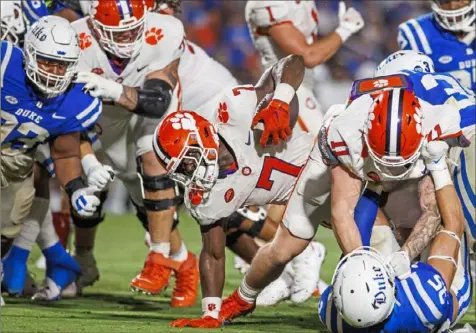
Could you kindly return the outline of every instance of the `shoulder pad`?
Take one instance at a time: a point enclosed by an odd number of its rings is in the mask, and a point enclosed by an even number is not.
[[[289,10],[289,4],[285,1],[249,1],[246,8],[247,14],[247,20],[253,25],[257,27],[267,27],[285,22],[290,21]]]

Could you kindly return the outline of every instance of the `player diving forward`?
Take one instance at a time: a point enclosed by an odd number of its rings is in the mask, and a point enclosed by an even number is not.
[[[439,231],[431,245],[427,264],[419,262],[410,265],[409,260],[406,274],[397,276],[396,272],[376,250],[364,248],[358,248],[347,255],[340,261],[334,274],[332,286],[326,290],[319,304],[319,316],[330,332],[447,332],[451,325],[459,318],[460,306],[452,285],[456,281],[455,276],[458,266],[457,262],[461,246],[467,246],[462,241],[464,233],[464,218],[460,202],[451,180],[451,176],[446,165],[446,154],[449,146],[443,141],[431,141],[422,153],[425,157],[426,165],[430,170],[436,186],[436,195],[443,223],[443,229]]]
[[[417,18],[406,21],[399,26],[398,41],[402,50],[412,50],[424,53],[432,59],[435,65],[435,71],[439,73],[449,73],[460,81],[462,85],[469,89],[476,90],[476,43],[475,39],[476,33],[476,0],[432,0],[432,7],[433,13],[427,14]]]
[[[89,216],[94,213],[100,201],[93,193],[97,188],[87,187],[81,177],[81,169],[79,145],[79,133],[92,127],[101,114],[102,102],[82,92],[83,85],[71,83],[81,53],[77,35],[68,22],[64,19],[48,15],[35,23],[25,36],[25,46],[24,57],[21,50],[9,42],[2,41],[2,82],[2,166],[1,171],[2,193],[2,216],[7,217],[2,222],[2,236],[13,239],[20,230],[22,222],[29,213],[34,194],[32,171],[35,151],[38,145],[44,142],[50,142],[51,156],[55,165],[58,179],[70,197],[73,209],[81,216]],[[79,273],[79,268],[75,262],[63,256],[54,256],[56,265],[50,272],[57,288],[61,289],[76,279]],[[51,250],[56,244],[43,247],[44,252]],[[14,280],[14,277],[8,277],[9,271],[5,271],[5,279]]]
[[[363,244],[353,214],[361,189],[361,182],[399,181],[420,178],[427,172],[420,152],[425,141],[441,138],[452,138],[451,145],[469,145],[460,128],[475,127],[474,95],[461,87],[453,77],[422,72],[409,72],[354,82],[350,105],[335,107],[331,110],[306,165],[303,170],[288,204],[283,220],[285,228],[281,228],[271,244],[261,249],[238,290],[223,302],[234,303],[236,315],[246,314],[253,310],[255,298],[281,271],[281,267],[302,250],[316,231],[317,219],[309,219],[310,214],[328,203],[330,190],[332,226],[340,247],[346,255]],[[420,70],[426,70],[424,65]]]
[[[220,305],[224,279],[225,245],[224,221],[239,208],[248,205],[261,205],[269,203],[284,204],[287,200],[297,176],[305,162],[313,141],[312,135],[301,130],[296,126],[289,141],[280,143],[291,135],[290,112],[293,126],[296,121],[298,110],[294,96],[303,76],[304,66],[302,57],[293,55],[283,59],[266,71],[256,86],[248,85],[236,87],[225,91],[217,103],[218,117],[213,123],[193,112],[183,111],[173,113],[163,120],[157,128],[154,143],[155,151],[173,179],[185,186],[185,204],[200,225],[204,244],[200,257],[203,319],[178,319],[172,326],[220,327],[219,311],[227,311]],[[319,260],[315,251],[310,246],[297,260],[307,261],[308,269],[316,271],[301,291],[301,298],[312,294],[319,278],[314,264]],[[252,129],[259,121],[263,121],[265,129],[262,136]],[[263,147],[257,141],[265,144],[270,138],[275,145]]]

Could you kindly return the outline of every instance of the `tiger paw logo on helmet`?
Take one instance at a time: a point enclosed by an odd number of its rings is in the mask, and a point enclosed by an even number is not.
[[[188,113],[176,113],[175,116],[170,119],[171,124],[172,122],[172,127],[177,130],[183,129],[186,130],[191,130],[196,129],[196,122],[192,115]]]
[[[86,49],[92,45],[91,36],[86,34],[85,32],[81,32],[79,36],[79,45],[81,50],[85,50]]]
[[[162,33],[162,29],[158,29],[155,27],[153,27],[145,33],[145,38],[147,43],[151,45],[156,45],[164,36]]]

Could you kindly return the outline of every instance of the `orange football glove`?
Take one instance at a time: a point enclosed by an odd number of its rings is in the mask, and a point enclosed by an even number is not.
[[[292,132],[289,124],[290,120],[289,111],[289,104],[285,102],[275,99],[273,99],[266,107],[257,112],[253,119],[252,126],[254,127],[260,122],[264,122],[264,130],[259,143],[265,147],[270,136],[271,136],[274,144],[278,144],[281,138],[284,142],[290,136]]]
[[[222,322],[210,316],[205,316],[205,317],[197,319],[188,319],[186,318],[178,319],[171,323],[171,327],[181,328],[185,327],[200,328],[218,328],[222,326]]]

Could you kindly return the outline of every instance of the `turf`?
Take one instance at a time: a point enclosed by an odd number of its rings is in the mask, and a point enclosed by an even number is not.
[[[174,309],[169,306],[169,298],[172,288],[168,289],[162,297],[153,297],[139,296],[130,292],[128,287],[131,279],[141,268],[146,254],[146,248],[143,243],[143,229],[135,217],[126,215],[118,217],[109,216],[99,229],[95,253],[102,277],[93,287],[86,289],[83,297],[70,300],[63,300],[53,303],[33,303],[26,299],[5,297],[7,305],[1,309],[2,332],[27,332],[46,333],[61,332],[68,333],[73,332],[83,333],[98,332],[125,333],[138,332],[142,333],[185,332],[216,332],[221,330],[244,333],[267,332],[326,332],[318,318],[317,311],[317,297],[301,305],[294,305],[288,302],[267,308],[259,308],[249,316],[235,320],[232,324],[217,330],[189,329],[169,329],[170,322],[176,318],[200,315],[199,300],[193,309]],[[332,235],[328,230],[320,229],[317,238],[326,245],[328,253],[327,259],[323,266],[322,275],[325,281],[329,282],[340,254]],[[201,242],[198,226],[186,214],[182,214],[180,230],[190,249],[196,253],[200,250]],[[225,296],[240,284],[241,276],[233,267],[232,254],[227,253],[227,275],[225,289]],[[34,251],[30,259],[30,267],[39,281],[45,273],[33,267],[33,262],[39,257],[39,251]],[[462,321],[472,323],[476,321],[474,298],[472,308]]]

